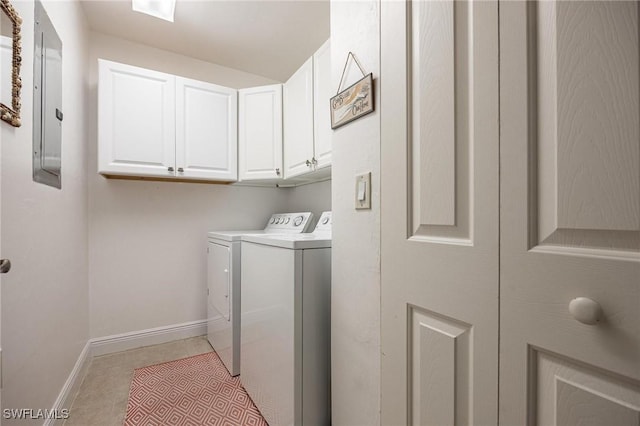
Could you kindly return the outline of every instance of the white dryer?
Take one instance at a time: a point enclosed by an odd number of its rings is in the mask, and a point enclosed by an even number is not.
[[[241,382],[270,426],[313,426],[330,424],[330,311],[331,289],[331,212],[323,212],[313,233],[290,235],[246,235],[242,237],[242,256],[241,357],[242,369]]]
[[[207,292],[208,340],[232,376],[240,375],[240,300],[241,266],[241,236],[251,234],[270,234],[274,233],[293,234],[305,232],[309,229],[314,215],[310,212],[273,214],[263,230],[256,230],[212,231],[208,233],[208,267]]]

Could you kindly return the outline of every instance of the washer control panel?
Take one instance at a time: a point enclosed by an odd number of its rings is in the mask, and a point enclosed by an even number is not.
[[[313,218],[313,213],[309,212],[300,212],[298,213],[281,213],[272,215],[265,228],[265,231],[277,233],[298,233],[307,232]]]
[[[315,233],[320,232],[330,233],[331,231],[332,219],[332,215],[331,211],[326,211],[321,214],[321,215],[320,219],[318,221],[314,230]]]

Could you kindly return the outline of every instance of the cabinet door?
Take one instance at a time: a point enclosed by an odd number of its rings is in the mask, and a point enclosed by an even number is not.
[[[98,136],[99,142],[99,156],[98,167],[100,173],[119,175],[174,176],[173,168],[175,164],[175,115],[174,111],[175,97],[175,77],[167,74],[103,60],[99,60]]]
[[[316,168],[322,168],[331,164],[332,134],[330,116],[329,99],[333,95],[331,83],[331,57],[330,40],[327,40],[313,56],[313,62],[314,70],[313,74],[314,82],[314,157],[316,161]]]
[[[213,318],[219,315],[223,317],[228,321],[230,318],[230,274],[229,270],[230,264],[230,254],[229,247],[209,242],[208,251],[208,289],[209,307],[214,310],[208,313],[209,318]]]
[[[178,177],[194,179],[232,181],[237,180],[237,90],[181,77],[176,77],[176,169]]]
[[[285,164],[284,177],[289,178],[311,171],[313,152],[313,58],[309,58],[302,66],[284,85],[284,160]]]
[[[238,120],[239,134],[239,180],[252,180],[275,179],[282,178],[282,84],[276,84],[239,90],[239,116]]]

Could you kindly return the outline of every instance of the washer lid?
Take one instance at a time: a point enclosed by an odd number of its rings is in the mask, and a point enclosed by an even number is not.
[[[282,234],[289,233],[293,234],[305,232],[308,230],[313,218],[313,213],[309,212],[300,212],[298,213],[281,213],[273,214],[268,221],[264,229],[258,230],[232,230],[214,231],[208,232],[208,236],[209,240],[218,240],[231,242],[236,241],[240,241],[242,235],[249,234],[254,234],[273,233]]]
[[[232,231],[214,231],[208,232],[208,240],[219,240],[232,242],[235,241],[240,241],[242,235],[251,234],[264,234],[266,230],[236,230]]]
[[[327,248],[331,248],[331,236],[324,233],[304,233],[302,234],[290,234],[276,235],[272,234],[252,235],[243,235],[241,238],[242,242],[247,242],[269,246],[278,247],[288,249],[306,249]]]

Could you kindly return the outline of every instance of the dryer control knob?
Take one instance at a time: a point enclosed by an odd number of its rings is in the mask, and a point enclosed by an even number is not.
[[[285,224],[289,224],[290,220],[290,217],[287,217],[285,220]]]
[[[329,217],[326,217],[322,220],[322,224],[325,225],[329,222]]]
[[[276,220],[276,218],[272,217],[270,221],[270,224],[274,224]]]
[[[294,220],[293,224],[296,226],[296,227],[301,225],[304,219],[303,216],[297,216]]]

